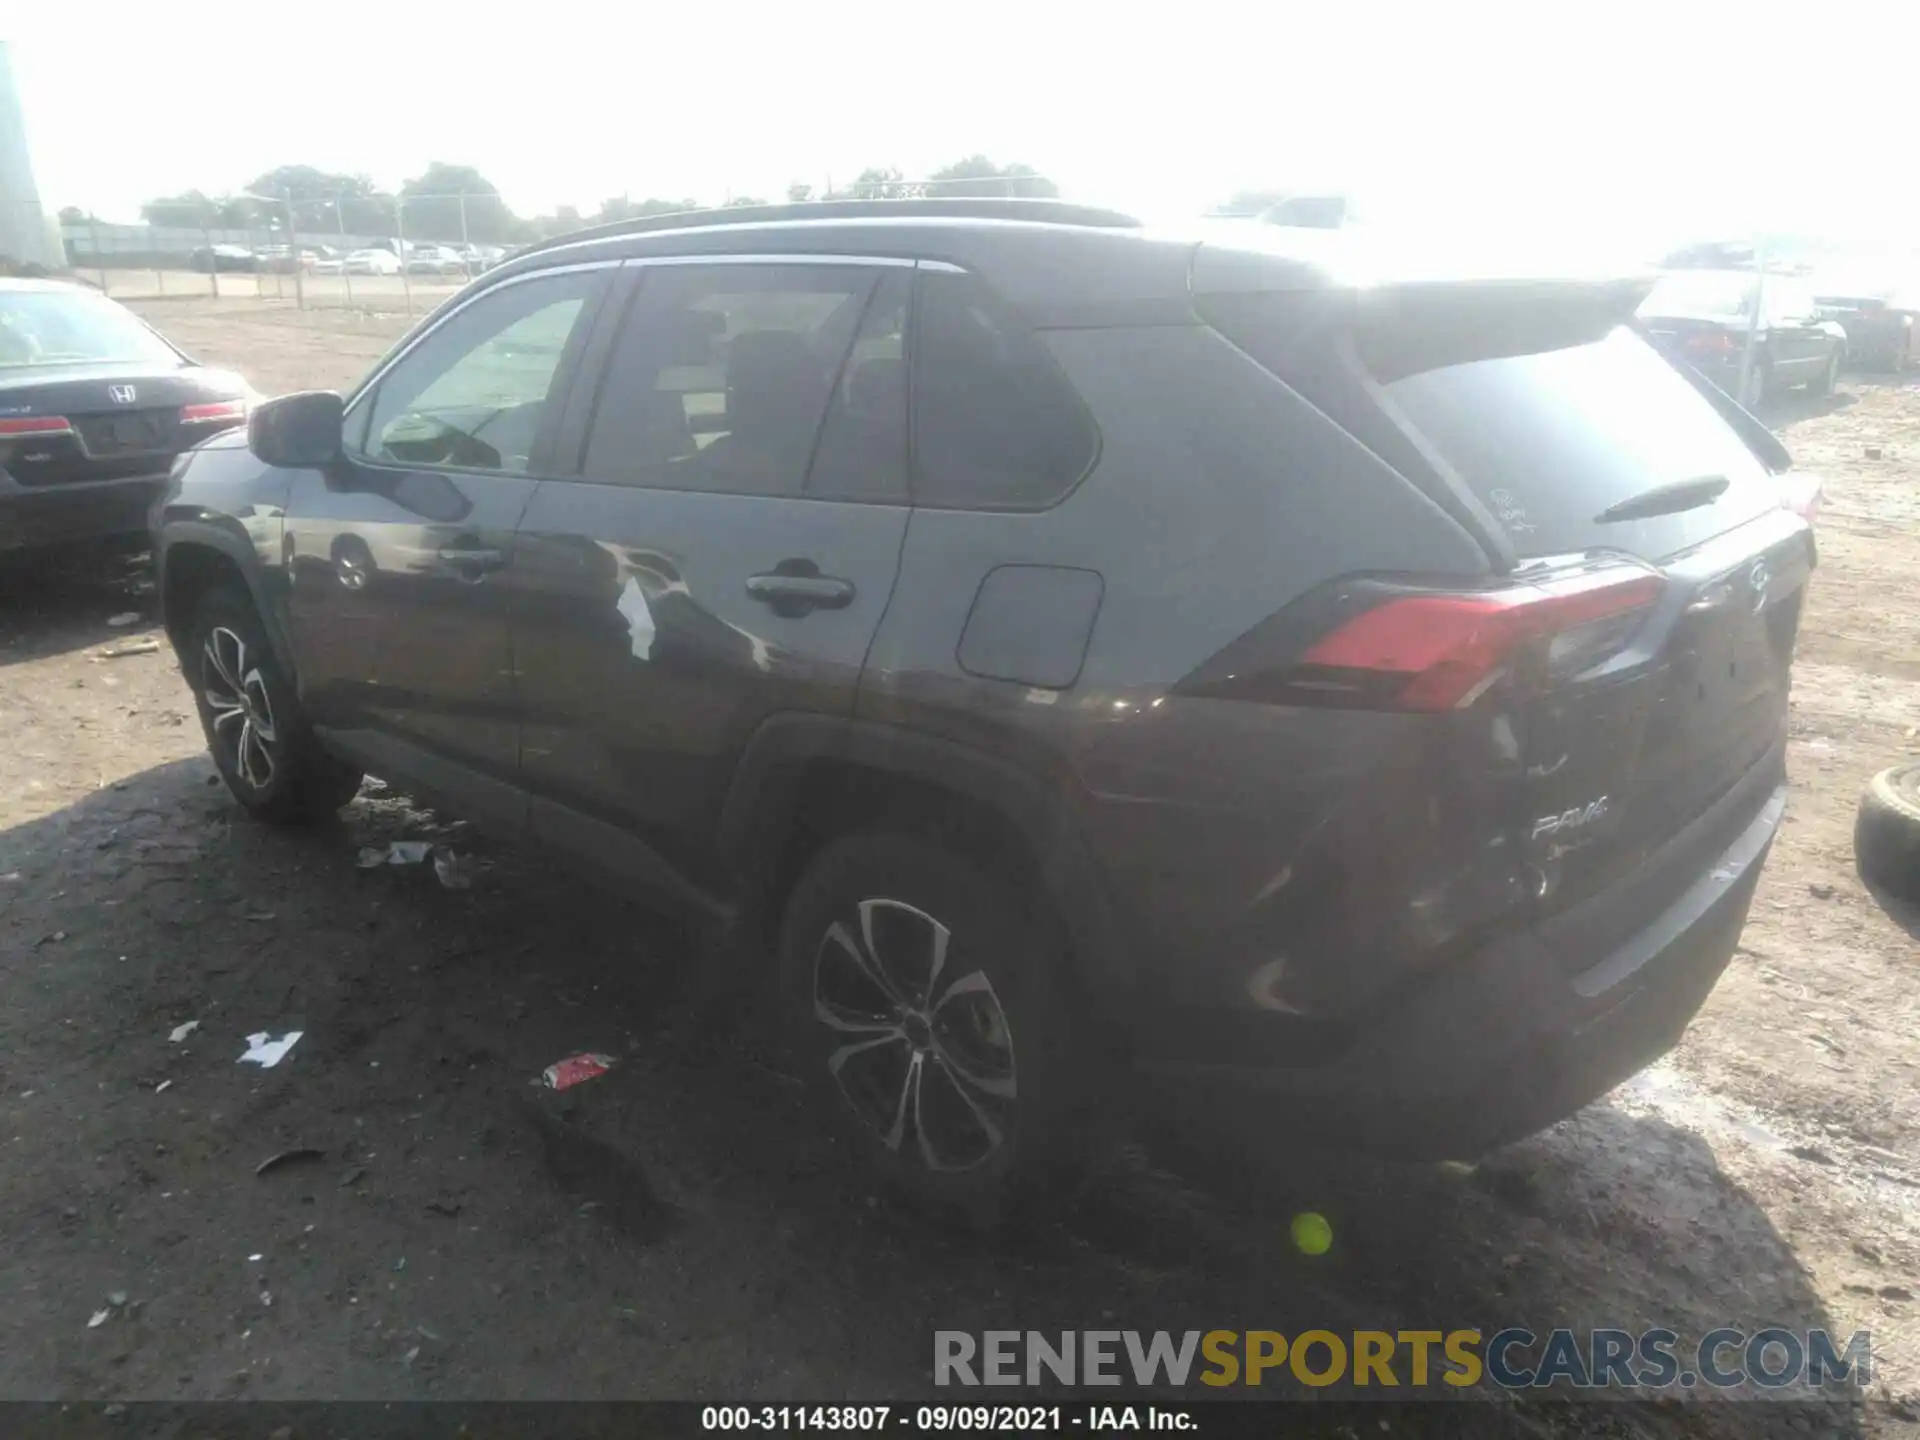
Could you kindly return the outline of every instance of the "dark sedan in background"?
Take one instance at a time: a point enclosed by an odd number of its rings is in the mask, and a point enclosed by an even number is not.
[[[1637,314],[1656,346],[1691,365],[1751,410],[1768,395],[1793,386],[1805,386],[1819,394],[1833,390],[1847,354],[1846,330],[1820,314],[1811,286],[1800,277],[1731,270],[1681,270],[1662,275]],[[1750,330],[1756,349],[1751,371],[1743,374],[1743,362]],[[1753,324],[1756,304],[1760,310],[1757,330]]]
[[[245,422],[253,395],[245,381],[233,373],[200,366],[115,302],[85,287],[56,281],[0,278],[0,555],[70,543],[145,535],[147,508],[164,484],[175,456],[213,433]]]
[[[1850,361],[1862,370],[1899,373],[1913,364],[1920,341],[1915,318],[1920,315],[1920,293],[1887,279],[1821,275],[1815,277],[1816,302],[1823,317],[1842,326],[1846,334]]]

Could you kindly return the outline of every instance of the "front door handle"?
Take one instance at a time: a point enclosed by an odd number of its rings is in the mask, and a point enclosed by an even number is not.
[[[748,594],[773,609],[776,614],[790,619],[805,614],[815,609],[843,609],[855,599],[855,587],[850,581],[828,575],[776,572],[750,576],[745,583]]]
[[[486,548],[441,547],[436,554],[441,563],[469,578],[478,578],[484,573],[502,568],[506,563],[506,554],[498,549]]]

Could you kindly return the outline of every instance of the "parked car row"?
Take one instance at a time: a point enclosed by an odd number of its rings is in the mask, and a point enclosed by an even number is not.
[[[297,269],[320,275],[396,275],[401,273],[475,277],[499,264],[510,253],[502,247],[478,244],[452,245],[395,241],[348,252],[325,244],[303,245],[297,253],[289,245],[270,245],[252,248],[234,244],[217,244],[192,251],[188,265],[198,272],[291,273]]]
[[[1678,269],[1662,275],[1638,310],[1639,320],[1656,345],[1672,357],[1694,368],[1751,410],[1776,391],[1800,385],[1822,395],[1833,391],[1848,355],[1848,331],[1823,312],[1807,279],[1745,270]],[[1752,363],[1746,359],[1750,336],[1753,344]]]
[[[1899,373],[1913,362],[1920,336],[1916,331],[1916,317],[1920,317],[1920,278],[1906,278],[1895,265],[1840,265],[1814,275],[1815,301],[1824,317],[1842,326],[1846,334],[1850,361],[1862,370]]]
[[[396,275],[402,272],[402,262],[391,250],[368,248],[354,251],[344,255],[331,257],[314,265],[314,273],[324,275]]]
[[[1762,324],[1771,332],[1775,314],[1800,329],[1809,310],[1822,325],[1838,326],[1844,365],[1864,371],[1902,372],[1914,361],[1920,342],[1920,265],[1911,256],[1853,253],[1820,259],[1767,259],[1763,288],[1769,293]],[[1741,295],[1756,284],[1763,261],[1751,241],[1695,243],[1667,254],[1660,266],[1671,275],[1641,313],[1649,319],[1733,319],[1742,330],[1751,309],[1727,313],[1728,304],[1744,305]],[[1818,382],[1817,366],[1794,380],[1791,360],[1785,368],[1770,368],[1768,385]],[[1690,357],[1704,346],[1717,352],[1723,345],[1718,339],[1702,339],[1702,328],[1691,324],[1683,349]],[[1711,317],[1698,313],[1703,302],[1716,307]]]

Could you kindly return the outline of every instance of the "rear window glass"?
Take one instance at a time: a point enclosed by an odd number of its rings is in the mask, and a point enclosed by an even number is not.
[[[82,289],[0,291],[0,369],[19,369],[43,366],[112,363],[180,363],[176,353],[132,314],[112,301]]]
[[[1402,415],[1498,517],[1522,555],[1558,553],[1598,546],[1618,547],[1655,559],[1699,543],[1759,513],[1771,502],[1771,478],[1754,453],[1693,386],[1636,334],[1623,327],[1597,343],[1439,368],[1392,381],[1385,392]],[[1717,475],[1731,482],[1719,499],[1697,509],[1639,520],[1599,523],[1596,518],[1609,507],[1662,485]]]
[[[1656,561],[1743,523],[1776,503],[1776,483],[1764,463],[1707,396],[1628,325],[1580,324],[1577,308],[1556,319],[1545,306],[1529,305],[1519,315],[1475,308],[1470,295],[1405,316],[1366,326],[1359,347],[1348,343],[1353,307],[1334,292],[1275,292],[1263,295],[1211,297],[1200,304],[1210,323],[1444,505],[1449,471],[1501,524],[1521,557],[1546,557],[1609,547]],[[1658,487],[1723,476],[1729,487],[1709,503],[1679,513],[1600,522],[1603,511]],[[1598,337],[1554,348],[1548,336],[1556,326]],[[1476,348],[1488,358],[1445,361]]]
[[[1728,275],[1709,272],[1682,272],[1659,279],[1638,311],[1642,316],[1726,319],[1739,319],[1751,313],[1755,286],[1751,275]]]

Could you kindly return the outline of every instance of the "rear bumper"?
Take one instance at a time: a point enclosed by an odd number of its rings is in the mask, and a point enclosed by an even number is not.
[[[68,544],[146,534],[149,509],[167,484],[165,470],[154,475],[95,482],[79,482],[41,488],[20,486],[0,477],[0,553],[43,549]]]
[[[1150,1066],[1156,1108],[1181,1127],[1256,1146],[1284,1137],[1407,1159],[1470,1159],[1568,1116],[1670,1050],[1710,992],[1734,952],[1766,856],[1785,812],[1784,784],[1770,792],[1758,812],[1692,886],[1596,961],[1571,971],[1537,931],[1503,941],[1441,973],[1368,1023],[1337,1059],[1323,1065],[1287,1069],[1185,1064]]]

